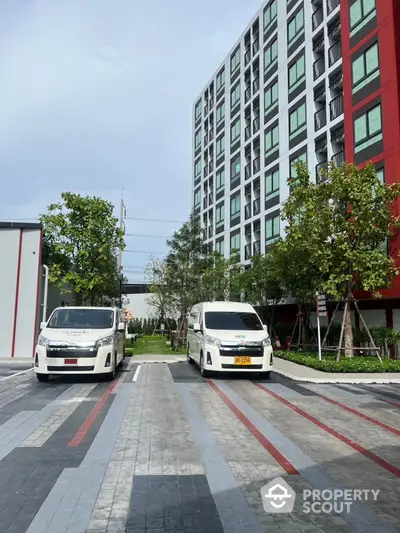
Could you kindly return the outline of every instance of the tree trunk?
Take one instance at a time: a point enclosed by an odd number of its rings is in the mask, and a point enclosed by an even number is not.
[[[344,330],[344,353],[345,357],[349,357],[349,358],[353,357],[353,334],[351,320],[351,302],[349,294],[346,300],[348,304],[345,310],[343,318]]]

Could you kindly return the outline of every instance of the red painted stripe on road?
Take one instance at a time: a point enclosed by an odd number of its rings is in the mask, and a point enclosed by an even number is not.
[[[250,432],[267,451],[286,472],[287,474],[294,475],[299,475],[299,473],[296,469],[281,453],[247,418],[233,403],[218,387],[215,383],[208,379],[207,380],[208,384],[216,391],[224,402],[239,419]]]
[[[364,448],[317,419],[274,392],[265,388],[258,383],[254,383],[255,386],[276,399],[320,428],[349,446],[356,451],[375,462],[375,463],[400,479],[400,469],[392,465],[372,452]]]
[[[87,417],[81,426],[69,442],[67,447],[76,447],[80,445],[82,441],[100,413],[106,402],[109,396],[115,387],[119,380],[115,379],[107,388],[100,397]]]
[[[21,266],[22,246],[22,241],[23,231],[24,230],[20,229],[19,238],[18,250],[17,261],[16,284],[15,289],[14,314],[13,325],[12,337],[11,356],[13,358],[15,354],[15,350],[17,327],[17,319],[19,299],[20,277]]]

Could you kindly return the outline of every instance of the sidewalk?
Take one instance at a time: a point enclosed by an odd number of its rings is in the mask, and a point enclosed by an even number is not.
[[[274,372],[293,380],[305,382],[318,383],[363,383],[367,384],[376,383],[400,383],[400,373],[332,373],[319,371],[314,369],[285,360],[275,356],[274,359]]]

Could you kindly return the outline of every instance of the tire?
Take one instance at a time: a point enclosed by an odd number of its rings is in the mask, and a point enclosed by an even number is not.
[[[187,346],[187,362],[192,365],[194,364],[194,360],[190,357],[189,344]]]
[[[113,362],[113,369],[111,372],[107,373],[105,373],[105,380],[108,381],[112,381],[115,379],[116,371],[116,358],[114,355]]]
[[[204,361],[203,354],[204,353],[201,353],[200,358],[200,373],[203,378],[206,378],[210,376],[210,371],[204,369],[203,359]]]
[[[50,375],[48,374],[46,374],[36,373],[36,376],[39,382],[47,382],[49,379]]]
[[[263,372],[259,374],[260,379],[270,379],[271,375],[271,371],[265,371],[267,372]]]

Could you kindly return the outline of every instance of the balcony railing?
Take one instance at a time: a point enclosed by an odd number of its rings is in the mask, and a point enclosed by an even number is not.
[[[246,244],[244,250],[245,260],[249,260],[251,257],[251,244]]]
[[[259,78],[258,76],[254,79],[253,84],[253,94],[254,94],[259,90],[260,84]]]
[[[313,52],[316,54],[322,54],[323,56],[324,50],[324,36],[323,36],[317,40],[313,43]]]
[[[253,243],[253,256],[260,255],[261,250],[260,245],[260,240],[258,240]]]
[[[323,7],[321,6],[313,13],[312,18],[312,27],[314,31],[322,22],[323,20]]]
[[[207,228],[204,228],[203,231],[203,239],[206,240],[207,238]]]
[[[315,130],[316,131],[320,130],[322,128],[326,125],[327,121],[326,113],[326,109],[324,106],[323,108],[317,111],[314,116]]]
[[[321,76],[325,71],[325,60],[324,56],[322,56],[315,61],[313,65],[314,76],[314,80],[315,80]]]
[[[321,171],[322,171],[327,168],[328,161],[322,161],[316,165],[316,179],[317,183],[320,183],[325,180],[324,176],[322,176]]]
[[[329,68],[341,58],[342,51],[341,53],[341,42],[340,40],[336,42],[329,48],[328,52],[329,62]]]
[[[258,115],[253,121],[253,134],[254,134],[259,131],[260,127],[260,118]]]
[[[210,193],[208,196],[208,201],[209,205],[212,205],[213,201],[213,193]]]
[[[329,28],[328,35],[328,39],[332,42],[337,40],[340,39],[341,33],[341,25],[339,21],[334,27]]]
[[[251,219],[251,205],[250,203],[246,205],[245,206],[245,220],[249,219],[250,217]]]
[[[249,179],[251,176],[251,165],[250,163],[246,165],[245,170],[245,179]]]
[[[214,105],[214,98],[211,98],[209,103],[210,111],[211,111]]]
[[[208,143],[208,135],[205,135],[203,140],[205,147]]]
[[[244,57],[245,65],[246,67],[250,61],[251,57],[251,53],[250,50],[247,50],[245,53]]]
[[[327,0],[327,11],[329,15],[339,4],[341,0]]]
[[[249,140],[251,136],[251,127],[249,124],[247,127],[246,125],[245,132],[245,141]]]
[[[210,161],[209,166],[209,172],[212,172],[214,167],[214,165],[213,161]]]
[[[253,55],[254,55],[258,52],[259,48],[259,37],[257,36],[254,41],[252,47]]]
[[[326,97],[326,92],[325,83],[317,89],[315,90],[314,95],[314,101],[316,102],[320,102],[325,101]]]
[[[253,202],[253,216],[255,216],[259,214],[260,212],[260,198],[256,198]]]
[[[330,117],[331,121],[343,114],[343,95],[341,94],[334,99],[330,102]]]
[[[208,199],[209,198],[205,197],[203,199],[203,209],[207,208],[208,204]]]
[[[331,157],[332,161],[336,167],[344,163],[345,157],[344,150],[338,152]]]
[[[211,224],[208,228],[208,238],[211,238],[213,235],[213,227]]]
[[[253,172],[254,174],[258,172],[259,172],[260,168],[260,157],[258,156],[253,162]]]
[[[214,137],[214,130],[213,132],[214,124],[212,123],[210,123],[209,140],[211,141]]]
[[[342,144],[344,140],[344,130],[343,126],[331,131],[331,142],[333,143]]]
[[[205,177],[208,175],[208,165],[206,161],[203,171],[204,178]]]
[[[246,103],[250,100],[251,96],[251,87],[248,87],[245,91],[245,103]]]

